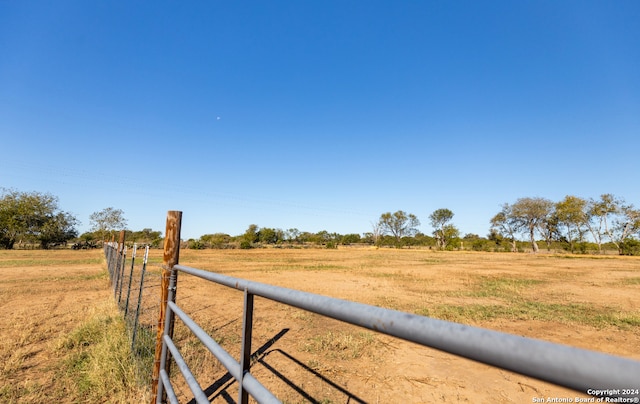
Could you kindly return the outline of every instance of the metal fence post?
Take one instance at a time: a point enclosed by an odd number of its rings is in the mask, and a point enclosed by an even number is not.
[[[141,303],[143,295],[144,281],[147,263],[148,257],[149,248],[148,244],[145,248],[143,263],[141,271],[140,280],[138,291],[138,297],[137,304],[133,326],[132,345],[132,352],[136,352],[135,347],[139,317],[141,307]]]
[[[111,286],[115,289],[115,262],[114,264],[115,255],[114,248],[112,243],[109,242],[104,244],[106,244],[106,250],[108,254],[108,268]]]
[[[126,320],[127,314],[128,316],[129,303],[131,291],[132,279],[133,281],[134,265],[135,259],[136,257],[137,245],[138,244],[134,243],[133,248],[131,260],[131,264],[129,280],[126,300],[125,305],[124,315]]]
[[[250,371],[250,366],[252,338],[253,306],[254,302],[254,295],[248,292],[248,288],[244,288],[244,310],[243,323],[241,355],[240,361],[241,373],[241,377],[238,381],[239,385],[239,394],[238,403],[247,404],[249,397],[243,386],[243,379],[245,374]]]
[[[119,240],[117,244],[115,244],[116,252],[116,264],[114,268],[115,279],[114,286],[114,298],[116,298],[119,306],[120,300],[118,297],[118,292],[120,287],[121,277],[121,268],[123,264],[123,259],[122,254],[124,249],[125,235],[125,231],[121,230],[119,234]]]
[[[109,263],[110,272],[111,280],[111,285],[115,290],[115,284],[117,277],[116,271],[115,270],[117,263],[117,251],[116,253],[117,248],[115,247],[114,242],[109,242],[109,246],[108,247],[110,256]]]
[[[113,279],[111,268],[111,255],[110,246],[106,244],[103,245],[103,250],[106,258],[107,264],[107,269],[109,276],[109,280],[110,284],[112,283]]]
[[[112,250],[113,258],[113,280],[112,284],[114,292],[114,298],[117,303],[117,296],[119,277],[119,270],[121,263],[119,244],[116,242],[112,242],[113,246],[113,252]]]
[[[123,309],[121,308],[122,294],[123,286],[125,279],[125,270],[127,251],[127,247],[125,246],[124,245],[121,254],[121,265],[119,270],[120,274],[120,279],[118,295],[118,305],[119,309]]]
[[[170,211],[167,213],[165,239],[164,242],[164,251],[163,266],[161,282],[161,301],[158,322],[158,328],[156,338],[156,346],[153,371],[152,376],[152,403],[163,397],[162,383],[159,383],[159,379],[161,367],[165,368],[166,364],[162,363],[163,339],[165,332],[165,327],[167,327],[167,336],[173,337],[173,316],[167,316],[167,303],[169,298],[170,288],[175,288],[175,285],[170,285],[172,278],[177,283],[177,273],[173,268],[179,261],[180,233],[181,227],[182,211]],[[175,291],[172,289],[171,297],[174,302],[175,299]],[[165,370],[169,373],[168,366]],[[168,323],[164,322],[168,319]],[[169,358],[165,358],[167,362]]]

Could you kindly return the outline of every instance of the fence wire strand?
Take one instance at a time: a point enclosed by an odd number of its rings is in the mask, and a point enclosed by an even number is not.
[[[127,257],[127,248],[114,243],[106,243],[104,249],[111,285],[116,303],[124,318],[129,337],[132,355],[135,360],[138,380],[139,384],[151,384],[157,329],[157,322],[160,309],[160,297],[159,290],[161,283],[161,276],[160,269],[148,264],[148,245],[143,249],[144,253],[142,259],[135,244],[129,257]]]

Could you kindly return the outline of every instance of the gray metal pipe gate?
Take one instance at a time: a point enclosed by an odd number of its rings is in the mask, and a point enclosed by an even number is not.
[[[640,385],[640,361],[633,360],[587,350],[426,317],[344,300],[236,278],[177,264],[171,270],[165,325],[170,324],[175,313],[240,384],[238,402],[247,403],[249,394],[259,403],[275,403],[280,401],[249,373],[253,309],[253,297],[258,296],[301,309],[446,352],[545,381],[583,393],[601,397],[620,397],[631,400],[622,402],[637,402]],[[178,271],[245,292],[242,345],[240,362],[236,361],[170,299],[176,290]],[[165,327],[160,365],[160,378],[155,402],[161,404],[164,390],[172,403],[178,403],[167,373],[167,351],[171,353],[198,403],[209,403],[207,396],[195,380],[174,344],[168,331],[170,327]]]

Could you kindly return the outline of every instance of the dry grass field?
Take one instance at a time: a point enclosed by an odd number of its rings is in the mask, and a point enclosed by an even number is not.
[[[146,392],[131,382],[133,376],[124,324],[113,300],[102,250],[82,251],[0,251],[0,273],[3,280],[0,284],[3,314],[0,318],[0,403],[52,403],[141,402]]]
[[[585,348],[640,360],[640,259],[632,257],[608,257],[345,248],[336,250],[270,249],[181,251],[182,264],[267,283]],[[412,344],[256,297],[253,350],[261,349],[252,366],[252,373],[287,403],[311,402],[330,403],[532,402],[534,397],[574,397],[579,394],[549,384]],[[138,391],[124,395],[121,391],[132,391],[127,374],[116,369],[96,373],[83,368],[82,354],[89,350],[80,336],[97,323],[98,329],[118,325],[100,251],[0,251],[0,269],[4,282],[0,285],[5,311],[0,323],[0,402],[90,402],[96,391],[91,377],[115,380],[115,386],[105,388],[99,402],[141,401],[145,394]],[[240,346],[242,293],[181,274],[178,283],[177,302],[237,358]],[[183,353],[213,402],[236,401],[238,386],[177,320],[175,334]],[[175,376],[183,400],[188,401],[189,391]],[[152,262],[160,262],[161,250],[152,253]]]

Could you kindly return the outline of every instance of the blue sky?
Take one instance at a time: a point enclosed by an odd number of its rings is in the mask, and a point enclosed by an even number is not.
[[[640,140],[640,3],[636,1],[455,1],[273,1],[267,2],[63,1],[0,1],[0,187],[58,195],[61,209],[78,216],[81,232],[88,230],[90,213],[112,206],[123,210],[132,230],[148,227],[163,231],[166,210],[183,210],[183,238],[218,232],[241,234],[252,222],[261,226],[344,233],[366,233],[383,212],[401,210],[418,215],[421,231],[431,233],[428,216],[439,207],[454,211],[453,223],[464,233],[488,234],[489,221],[503,203],[522,197],[543,197],[558,201],[568,194],[589,198],[608,192],[640,206],[638,155]]]

